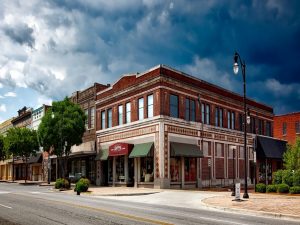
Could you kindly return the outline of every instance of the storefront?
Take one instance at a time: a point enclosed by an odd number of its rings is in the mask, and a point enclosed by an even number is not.
[[[174,142],[170,142],[170,168],[171,188],[175,188],[196,187],[198,186],[197,181],[198,183],[197,176],[198,178],[197,172],[197,168],[199,168],[199,163],[197,159],[203,157],[203,152],[199,150],[199,146],[191,144],[179,143]]]
[[[34,156],[32,156],[28,159],[29,173],[29,179],[33,181],[42,181],[43,179],[42,163],[43,157],[42,158],[42,153],[38,153]]]

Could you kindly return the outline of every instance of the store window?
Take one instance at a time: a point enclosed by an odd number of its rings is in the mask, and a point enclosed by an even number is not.
[[[153,182],[153,180],[154,162],[153,157],[142,157],[140,158],[141,166],[141,182]]]
[[[131,103],[129,102],[127,103],[126,104],[126,123],[130,123],[131,121]]]
[[[105,115],[105,111],[102,111],[101,114],[101,129],[105,129],[106,128],[105,125],[106,124],[105,119],[106,121]]]
[[[91,121],[90,128],[93,129],[95,125],[95,107],[93,107],[90,109],[91,115]]]
[[[123,123],[123,105],[119,105],[118,108],[118,125],[122,125]]]
[[[138,118],[139,120],[143,120],[144,118],[144,100],[143,98],[139,98],[138,101]]]
[[[179,117],[178,100],[178,96],[174,95],[170,95],[170,116],[173,117],[177,118]]]
[[[117,181],[121,182],[125,182],[125,156],[123,155],[124,156],[120,156],[116,157],[116,177]]]
[[[107,127],[110,128],[112,127],[112,109],[110,109],[112,108],[108,109],[108,116]]]
[[[147,100],[147,105],[148,103],[147,108],[147,114],[148,118],[154,117],[153,116],[154,111],[153,106],[153,95],[148,95]]]
[[[109,157],[108,160],[108,182],[113,182],[113,157]]]
[[[186,182],[195,181],[196,181],[196,158],[184,158],[185,180]]]
[[[170,168],[171,182],[180,182],[181,180],[181,167],[180,158],[170,158]]]

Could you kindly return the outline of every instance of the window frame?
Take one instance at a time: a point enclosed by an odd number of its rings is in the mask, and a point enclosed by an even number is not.
[[[147,96],[147,117],[150,118],[154,117],[154,98],[153,94],[151,94]],[[150,101],[148,100],[150,100],[149,97],[152,97],[152,104],[149,104]]]
[[[127,124],[131,122],[131,102],[127,102],[125,105],[125,121],[123,121]],[[128,110],[129,108],[129,112]]]
[[[112,126],[112,108],[109,108],[107,111],[107,128],[111,128]]]
[[[170,113],[170,117],[177,118],[179,118],[179,96],[174,94],[170,94],[169,98],[170,102],[169,107]],[[172,97],[174,97],[174,101],[176,98],[177,102],[176,100],[176,105],[174,104],[172,104]],[[175,111],[171,110],[173,109],[177,111]]]
[[[138,98],[138,120],[143,120],[145,118],[144,111],[144,97],[140,97],[142,98]]]
[[[122,125],[123,123],[123,105],[118,105],[118,125]],[[121,112],[120,110],[121,108]]]

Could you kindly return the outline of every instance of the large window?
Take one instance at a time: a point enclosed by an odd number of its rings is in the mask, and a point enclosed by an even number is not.
[[[143,120],[144,118],[144,98],[139,98],[138,101],[138,118],[139,120]]]
[[[193,100],[189,100],[191,99],[186,98],[185,105],[185,119],[188,121],[195,121],[195,101]]]
[[[244,131],[244,126],[243,121],[244,119],[242,114],[239,114],[239,129],[240,131]]]
[[[204,123],[205,123],[205,105],[203,102],[201,105],[201,122]]]
[[[219,109],[217,106],[215,109],[215,126],[219,126]]]
[[[112,127],[112,109],[110,109],[112,108],[108,109],[107,113],[108,111],[108,116],[107,127],[110,128]]]
[[[90,127],[88,126],[89,116],[88,109],[85,109],[84,111],[86,116],[85,123],[85,128],[86,130]]]
[[[90,109],[91,111],[90,110],[91,114],[91,121],[90,128],[93,129],[95,125],[95,107],[93,107]]]
[[[153,176],[154,166],[154,162],[153,157],[141,157],[141,182],[153,182]]]
[[[223,109],[218,107],[216,107],[215,110],[215,126],[223,127]]]
[[[208,104],[202,103],[201,105],[201,109],[202,121],[204,124],[210,124],[210,105]]]
[[[224,151],[223,144],[219,143],[217,143],[216,146],[215,155],[217,158],[221,158],[224,157]]]
[[[148,118],[154,117],[153,116],[154,111],[153,104],[153,95],[148,95],[147,100],[147,105],[148,103],[147,108],[147,114]]]
[[[173,117],[178,118],[179,116],[178,100],[178,96],[174,95],[170,95],[170,116]]]
[[[221,108],[219,108],[219,126],[222,127],[223,127],[223,109]]]
[[[120,156],[116,157],[116,177],[117,181],[122,182],[126,181],[125,180],[125,156],[123,155],[124,156]]]
[[[181,167],[180,158],[170,158],[170,168],[171,182],[177,182],[181,181]]]
[[[283,124],[282,130],[282,134],[285,135],[287,134],[287,124],[285,121]]]
[[[235,112],[229,111],[227,112],[227,116],[228,128],[231,129],[235,129]]]
[[[118,125],[122,125],[123,123],[123,105],[119,105],[118,108]]]
[[[105,124],[106,126],[106,122],[105,111],[102,111],[101,114],[101,129],[105,129],[106,128]]]
[[[268,121],[266,123],[266,136],[272,136],[271,131],[271,123],[272,122]]]
[[[257,133],[256,130],[256,119],[253,117],[251,117],[251,121],[250,126],[251,128],[251,132],[255,134]]]
[[[126,123],[130,123],[131,121],[131,103],[129,102],[127,103],[126,104],[126,115],[125,113],[126,119]]]
[[[262,135],[263,133],[263,122],[260,118],[258,121],[258,134]]]
[[[196,181],[196,158],[184,158],[184,163],[185,177],[185,181],[187,182],[192,181]]]

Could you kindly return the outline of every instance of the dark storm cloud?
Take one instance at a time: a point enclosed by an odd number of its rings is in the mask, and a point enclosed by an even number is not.
[[[13,41],[18,43],[22,45],[25,44],[32,48],[34,47],[35,40],[33,34],[33,29],[27,26],[29,25],[26,24],[19,24],[13,27],[7,26],[4,27],[4,31],[7,36],[10,37]]]

